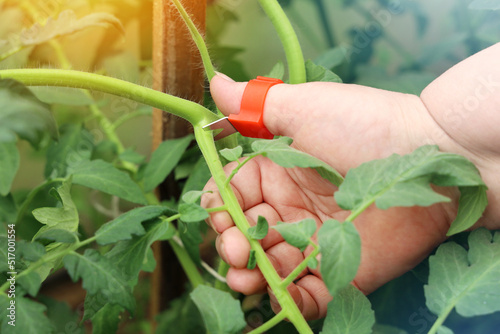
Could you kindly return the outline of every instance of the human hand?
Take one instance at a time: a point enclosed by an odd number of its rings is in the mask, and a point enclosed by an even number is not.
[[[386,157],[393,153],[406,154],[425,144],[436,144],[448,151],[468,155],[479,167],[486,181],[499,177],[488,173],[487,163],[454,141],[453,136],[434,121],[435,116],[418,97],[359,86],[329,83],[310,83],[301,85],[278,85],[271,88],[265,105],[264,122],[272,133],[292,137],[294,147],[317,157],[331,165],[342,174],[366,161]],[[424,258],[440,243],[445,240],[448,228],[455,215],[458,192],[452,188],[442,188],[438,190],[454,200],[450,203],[439,203],[427,208],[417,207],[380,210],[372,206],[354,221],[362,240],[362,255],[360,267],[353,282],[362,292],[369,293],[388,281],[411,269]],[[271,226],[278,221],[291,222],[313,217],[319,225],[327,219],[332,218],[343,221],[350,213],[338,208],[333,197],[336,188],[310,169],[285,169],[262,157],[257,157],[242,168],[233,179],[231,184],[250,223],[254,225],[259,215],[266,217]],[[226,212],[211,213],[211,224],[218,233],[217,248],[222,257],[231,267],[227,276],[229,286],[234,290],[249,294],[265,291],[266,282],[258,269],[246,270],[250,247],[249,243]],[[303,272],[289,289],[307,320],[325,316],[327,303],[331,298],[317,269]],[[271,229],[267,237],[262,240],[262,246],[280,275],[285,278],[312,250],[306,249],[303,253],[284,242],[277,232]],[[245,84],[231,82],[218,75],[212,80],[211,87],[215,101],[224,114],[238,112]],[[205,188],[215,192],[203,195],[202,204],[206,207],[219,207],[223,203],[212,180]],[[482,221],[483,225],[494,229],[495,213],[490,210]],[[484,143],[478,139],[471,147],[478,150]],[[488,159],[500,156],[499,152],[492,152]],[[225,169],[229,173],[236,164],[229,164]],[[432,95],[426,102],[432,102]],[[275,301],[271,293],[271,302]]]

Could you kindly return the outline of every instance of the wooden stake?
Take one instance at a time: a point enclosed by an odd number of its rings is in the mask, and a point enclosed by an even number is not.
[[[203,101],[205,76],[200,55],[184,23],[177,10],[170,0],[154,0],[153,7],[153,69],[154,89],[201,103]],[[165,308],[171,300],[177,297],[182,293],[186,279],[183,272],[173,252],[167,243],[157,243],[153,245],[157,266],[152,278],[151,299],[151,314],[153,318]],[[155,110],[153,116],[153,150],[165,140],[184,136],[193,131],[190,124],[182,119],[159,110]],[[198,28],[205,32],[206,0],[184,0],[183,4]],[[170,177],[158,190],[159,199],[165,199],[179,196],[179,191],[174,180]]]

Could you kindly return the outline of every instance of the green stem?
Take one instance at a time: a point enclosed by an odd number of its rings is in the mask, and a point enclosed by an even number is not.
[[[286,314],[285,314],[284,310],[282,310],[272,318],[257,328],[247,333],[250,334],[258,334],[263,333],[276,325],[286,318]]]
[[[17,53],[24,49],[24,47],[22,46],[18,46],[2,54],[0,54],[0,62]]]
[[[351,212],[351,214],[347,217],[345,221],[347,221],[351,222],[356,218],[365,210],[372,204],[375,202],[375,198],[372,200],[368,201],[359,207],[355,210]]]
[[[171,239],[170,238],[169,243],[174,251],[182,267],[193,287],[194,288],[200,285],[205,284],[205,282],[203,278],[199,272],[196,266],[189,256],[185,248],[180,246],[178,243]]]
[[[212,176],[215,181],[224,202],[227,206],[227,210],[238,228],[247,238],[251,246],[254,251],[259,268],[277,299],[284,312],[284,315],[292,322],[299,333],[313,333],[287,289],[281,286],[281,278],[276,271],[266,254],[258,240],[249,238],[247,231],[250,226],[234,193],[231,188],[226,182],[226,176],[218,155],[213,139],[212,133],[205,131],[198,125],[194,125],[194,131],[197,142],[210,170]]]
[[[326,40],[329,48],[333,48],[336,44],[335,41],[331,26],[323,0],[316,0],[315,3],[317,12],[323,27],[323,32],[324,30]]]
[[[441,313],[438,317],[429,331],[428,334],[433,334],[437,333],[437,332],[448,316],[451,311],[453,310],[454,306],[454,304],[452,304],[442,312]]]
[[[27,275],[40,267],[46,263],[56,260],[63,257],[72,252],[86,245],[95,241],[96,236],[90,238],[80,242],[76,243],[73,245],[58,252],[52,253],[42,257],[37,261],[29,266],[26,270],[22,271],[20,274],[16,275],[16,280]],[[7,289],[10,283],[6,282],[0,287],[0,291],[3,292]]]
[[[270,19],[276,30],[283,45],[288,64],[289,72],[289,82],[292,84],[306,83],[306,77],[305,64],[303,55],[298,38],[287,16],[279,4],[277,0],[259,0],[259,3]]]
[[[179,0],[171,0],[174,4],[179,12],[183,20],[187,26],[190,33],[200,53],[205,70],[209,81],[216,75],[206,44],[203,37],[194,24],[189,15],[185,9],[182,5]]]
[[[253,158],[261,154],[253,154],[249,156],[246,159],[241,162],[238,162],[238,166],[234,169],[233,169],[231,173],[227,178],[224,186],[227,187],[232,179],[239,170],[247,163]]]
[[[218,119],[210,110],[194,102],[186,100],[156,91],[130,82],[86,72],[63,70],[37,69],[18,69],[14,70],[0,70],[0,78],[9,78],[17,80],[29,86],[53,86],[68,87],[92,90],[103,92],[130,99],[171,113],[187,120],[193,124],[205,125]]]
[[[149,109],[141,109],[134,112],[128,113],[124,115],[112,123],[112,130],[115,131],[115,130],[126,122],[137,117],[144,116],[151,116],[153,111],[148,108]]]
[[[17,215],[16,224],[20,222],[21,218],[23,218],[29,206],[37,194],[42,190],[49,185],[53,184],[54,183],[63,182],[66,180],[63,178],[54,178],[56,179],[47,180],[32,190],[24,201],[19,210]]]
[[[319,247],[314,242],[310,241],[309,244],[314,248],[312,252],[290,273],[281,283],[282,288],[287,288],[298,276],[303,270],[307,268],[309,260],[315,257],[319,254]]]
[[[219,259],[219,262],[217,272],[220,276],[225,277],[226,277],[227,274],[230,267],[229,264],[228,264],[221,259]],[[219,280],[215,280],[215,288],[216,288],[223,291],[230,291],[230,290],[227,284]]]

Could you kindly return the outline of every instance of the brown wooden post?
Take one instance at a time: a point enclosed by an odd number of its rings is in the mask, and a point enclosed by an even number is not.
[[[153,5],[153,69],[154,89],[197,102],[203,101],[205,76],[200,55],[184,23],[177,10],[170,0],[154,0]],[[173,252],[167,243],[156,243],[153,247],[157,264],[152,280],[151,297],[151,313],[153,317],[167,307],[169,301],[181,294],[186,280],[183,272]],[[184,136],[192,131],[190,124],[182,119],[159,110],[155,110],[153,116],[153,151],[164,140]],[[183,0],[183,4],[198,28],[205,30],[206,0]],[[158,196],[162,199],[178,196],[179,192],[173,179],[168,179],[158,190]]]

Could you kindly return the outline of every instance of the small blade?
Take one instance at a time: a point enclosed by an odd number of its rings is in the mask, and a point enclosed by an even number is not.
[[[205,130],[222,130],[214,136],[214,139],[217,140],[224,138],[228,136],[237,132],[237,131],[231,123],[228,118],[229,117],[225,117],[202,127]]]

